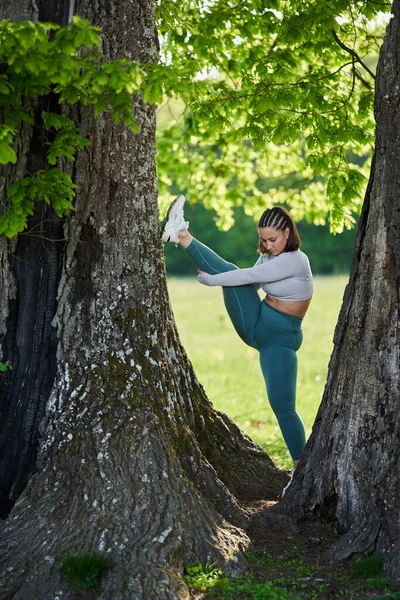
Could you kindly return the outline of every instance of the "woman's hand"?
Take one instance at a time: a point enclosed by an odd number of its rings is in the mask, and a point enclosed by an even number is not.
[[[204,271],[200,269],[197,270],[198,274],[198,280],[201,284],[209,286],[210,284],[207,280],[209,277],[209,275]]]

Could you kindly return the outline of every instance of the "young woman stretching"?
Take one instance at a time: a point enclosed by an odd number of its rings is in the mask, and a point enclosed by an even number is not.
[[[162,233],[162,240],[179,244],[187,253],[198,268],[200,283],[210,286],[222,286],[225,305],[229,316],[237,332],[244,342],[259,351],[261,368],[266,384],[269,402],[277,418],[284,439],[296,467],[306,441],[304,425],[296,410],[297,351],[302,343],[301,325],[310,303],[313,291],[312,274],[307,256],[300,249],[300,240],[295,224],[287,211],[279,207],[268,208],[260,218],[258,225],[260,256],[254,267],[241,269],[226,261],[200,242],[192,237],[188,230],[189,223],[184,220],[183,209],[185,197],[179,196],[170,206]],[[257,291],[261,285],[266,294],[265,300],[261,300]]]

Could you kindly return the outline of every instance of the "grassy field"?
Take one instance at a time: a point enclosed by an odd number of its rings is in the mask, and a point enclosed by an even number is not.
[[[258,361],[258,353],[244,344],[236,334],[225,312],[220,288],[201,286],[195,278],[169,278],[168,285],[172,304],[181,340],[193,365],[197,375],[209,398],[216,407],[229,415],[248,435],[265,448],[281,467],[291,468],[292,464],[267,398],[265,388]],[[332,351],[332,339],[347,279],[344,275],[327,277],[314,277],[315,293],[309,310],[303,322],[304,342],[298,354],[299,362],[297,405],[309,436],[324,389],[329,359]]]

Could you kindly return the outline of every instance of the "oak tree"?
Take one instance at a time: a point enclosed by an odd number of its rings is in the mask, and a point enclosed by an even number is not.
[[[336,520],[343,535],[329,551],[329,559],[340,559],[364,553],[378,552],[383,556],[387,572],[398,579],[400,573],[398,513],[400,467],[397,450],[400,440],[398,417],[400,398],[400,331],[399,327],[400,277],[400,214],[399,187],[400,160],[399,135],[400,122],[399,105],[400,83],[396,60],[400,50],[400,1],[394,0],[392,8],[392,15],[381,51],[378,65],[375,104],[376,132],[375,152],[358,231],[350,279],[346,289],[334,338],[334,349],[330,363],[327,383],[311,437],[293,483],[280,510],[298,510],[301,515],[320,515]]]
[[[0,375],[2,412],[1,447],[1,472],[3,520],[0,539],[1,557],[0,598],[75,598],[77,594],[62,574],[61,557],[80,550],[100,551],[112,557],[113,567],[104,578],[99,598],[183,598],[188,594],[181,578],[184,561],[221,562],[233,571],[241,566],[240,550],[250,542],[244,531],[249,516],[237,498],[276,497],[288,476],[226,416],[216,411],[207,399],[180,344],[168,300],[162,248],[159,236],[155,158],[155,109],[136,93],[132,109],[140,130],[136,133],[104,112],[95,117],[95,107],[66,98],[60,103],[60,90],[55,89],[48,95],[22,99],[26,114],[15,135],[16,162],[5,166],[2,172],[2,208],[9,208],[7,192],[14,183],[48,169],[48,140],[44,138],[43,112],[70,118],[77,126],[76,134],[91,141],[72,161],[63,154],[55,162],[77,187],[73,213],[59,217],[50,203],[34,201],[25,232],[13,237],[1,236],[0,291],[2,353],[12,367]],[[103,60],[126,59],[143,64],[157,60],[157,40],[153,0],[126,3],[122,0],[91,2],[84,0],[75,5],[78,15],[101,27]],[[0,16],[14,20],[49,21],[67,25],[71,2],[0,2]],[[31,63],[28,55],[21,70]]]

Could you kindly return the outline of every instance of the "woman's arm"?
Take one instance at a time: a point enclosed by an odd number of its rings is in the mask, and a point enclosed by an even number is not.
[[[293,252],[287,252],[278,256],[261,264],[257,264],[253,267],[233,270],[214,275],[203,273],[198,276],[199,282],[205,285],[212,286],[222,286],[229,287],[261,283],[270,283],[298,275],[301,269],[301,263],[297,255]]]
[[[259,266],[257,265],[263,264],[263,256],[264,255],[260,254],[254,266]],[[256,290],[259,290],[261,287],[261,283],[254,283],[253,286]]]

